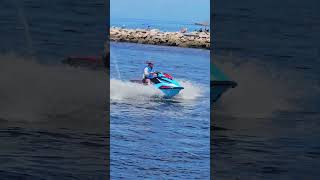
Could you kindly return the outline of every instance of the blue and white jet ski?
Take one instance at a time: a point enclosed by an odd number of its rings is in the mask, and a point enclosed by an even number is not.
[[[159,72],[155,72],[155,76],[151,80],[153,86],[161,91],[164,95],[164,97],[169,98],[176,96],[185,87],[183,87],[175,80],[173,78],[170,74]],[[86,67],[94,69],[108,68],[106,61],[102,60],[107,58],[95,57],[89,57],[91,56],[86,57],[82,57],[70,56],[63,60],[62,63],[77,67]],[[138,83],[142,84],[147,85],[143,80],[129,80],[132,82]]]
[[[159,72],[155,72],[155,74],[156,74],[154,78],[150,79],[153,86],[161,91],[164,95],[164,97],[169,98],[176,96],[184,87],[183,87],[175,80],[173,78],[170,74]],[[147,84],[142,80],[131,80],[131,82]]]

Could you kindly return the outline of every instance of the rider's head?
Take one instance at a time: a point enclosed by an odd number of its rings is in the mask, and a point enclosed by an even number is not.
[[[154,66],[152,62],[149,62],[147,63],[149,67],[153,68],[153,66]]]

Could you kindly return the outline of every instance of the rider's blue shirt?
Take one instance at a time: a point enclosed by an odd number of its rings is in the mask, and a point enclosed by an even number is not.
[[[144,69],[143,78],[150,78],[148,79],[153,78],[153,75],[151,73],[155,72],[152,70],[154,69],[148,66],[147,65]]]

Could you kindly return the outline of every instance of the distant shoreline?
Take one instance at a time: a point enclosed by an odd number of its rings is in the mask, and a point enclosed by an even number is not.
[[[210,49],[210,32],[190,32],[186,33],[176,32],[163,32],[156,29],[129,29],[116,27],[112,27],[110,30],[110,41],[121,42],[129,42],[134,43],[147,44],[167,46],[172,46],[189,48],[193,48]]]

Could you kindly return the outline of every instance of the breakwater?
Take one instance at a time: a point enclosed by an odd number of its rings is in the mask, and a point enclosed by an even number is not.
[[[199,48],[210,49],[210,32],[195,32],[197,31],[187,33],[177,32],[163,32],[157,29],[153,29],[149,30],[145,29],[126,29],[122,28],[112,27],[110,30],[110,40],[118,42],[128,42],[146,44],[173,46],[193,48]]]

